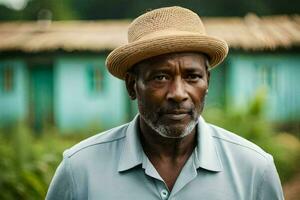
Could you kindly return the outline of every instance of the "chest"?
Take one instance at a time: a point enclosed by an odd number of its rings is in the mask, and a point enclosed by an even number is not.
[[[176,183],[173,183],[173,187],[171,191],[167,189],[162,181],[150,177],[144,173],[143,168],[138,171],[132,172],[124,172],[117,178],[111,177],[107,174],[93,176],[88,179],[86,187],[79,187],[79,199],[105,199],[109,200],[118,199],[128,200],[135,199],[151,200],[160,199],[166,200],[184,199],[195,200],[202,199],[217,200],[221,199],[228,200],[236,199],[245,200],[254,200],[255,194],[250,190],[239,190],[234,185],[221,174],[215,174],[199,173],[195,178],[183,180],[186,178],[190,178],[179,175],[177,179],[172,176]],[[165,180],[172,180],[168,178]],[[239,187],[245,187],[241,185]]]
[[[166,184],[170,192],[172,190],[176,181],[179,176],[182,169],[184,165],[184,163],[176,163],[178,164],[172,163],[159,163],[154,166],[158,173],[164,181]]]
[[[193,159],[189,159],[183,166],[161,165],[154,166],[149,160],[133,168],[121,172],[109,162],[105,165],[99,162],[92,167],[87,167],[73,168],[78,173],[73,173],[74,177],[74,196],[79,197],[76,199],[103,199],[110,200],[117,199],[128,200],[137,199],[150,200],[161,199],[165,200],[180,199],[190,199],[188,200],[204,199],[215,200],[224,199],[254,200],[256,196],[256,189],[251,186],[257,185],[256,178],[246,178],[245,174],[226,169],[221,172],[213,172],[200,168],[196,169]]]

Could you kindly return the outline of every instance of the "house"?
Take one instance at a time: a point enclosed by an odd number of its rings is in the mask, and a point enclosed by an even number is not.
[[[242,107],[248,104],[258,90],[264,88],[267,94],[267,117],[274,121],[298,123],[298,128],[300,124],[300,90],[299,86],[300,62],[300,16],[271,16],[259,18],[251,13],[243,18],[212,18],[205,21],[208,30],[216,36],[223,38],[229,43],[230,49],[229,55],[223,64],[223,67],[217,68],[214,76],[218,76],[214,83],[212,83],[212,87],[216,87],[228,103],[238,107]]]
[[[119,21],[69,21],[7,22],[0,23],[0,126],[4,126],[22,121],[28,122],[37,132],[47,126],[56,126],[63,132],[84,130],[88,127],[95,126],[105,129],[122,123],[129,120],[136,111],[135,104],[128,99],[123,83],[109,74],[105,67],[105,59],[109,51],[122,44],[126,43],[126,31],[129,23],[126,19]],[[268,100],[268,115],[272,120],[295,121],[300,121],[300,94],[299,90],[300,58],[300,16],[280,16],[258,17],[254,15],[249,15],[243,18],[205,18],[204,22],[208,33],[226,39],[231,49],[228,57],[221,67],[212,70],[212,77],[209,96],[209,106],[221,106],[228,102],[237,107],[246,105],[258,89],[262,87],[266,88]]]

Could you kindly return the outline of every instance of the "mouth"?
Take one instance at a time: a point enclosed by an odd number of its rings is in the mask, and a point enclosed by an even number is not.
[[[184,119],[190,115],[190,112],[186,110],[172,110],[172,111],[164,113],[164,117],[169,118],[167,119],[179,121]]]

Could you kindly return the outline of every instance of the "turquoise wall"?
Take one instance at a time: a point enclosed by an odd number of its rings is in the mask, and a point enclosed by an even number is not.
[[[225,61],[224,63],[211,70],[210,69],[210,74],[209,91],[207,97],[206,96],[205,108],[212,108],[210,107],[217,108],[223,108],[225,103],[226,85],[226,78],[225,76],[226,72],[227,64]]]
[[[128,102],[123,81],[121,81],[111,76],[107,71],[105,67],[105,56],[85,57],[62,57],[57,58],[54,66],[54,115],[55,121],[61,131],[66,131],[79,130],[94,126],[106,129],[123,123],[127,118],[127,107]],[[100,67],[103,78],[103,87],[100,92],[91,92],[89,70],[95,66]]]
[[[5,125],[12,122],[17,122],[25,120],[27,113],[27,103],[28,91],[26,87],[27,78],[27,74],[24,61],[19,60],[0,60],[0,72],[6,67],[11,67],[12,71],[12,90],[7,92],[0,89],[0,126]],[[3,76],[0,76],[0,83],[3,84],[3,79],[2,81]],[[1,88],[4,86],[1,84]]]
[[[249,100],[253,99],[254,96],[258,89],[263,89],[266,93],[266,113],[269,118],[275,120],[282,120],[286,121],[291,120],[300,120],[300,91],[299,87],[300,61],[300,56],[291,54],[290,55],[280,54],[259,54],[251,55],[237,54],[235,55],[231,55],[228,73],[228,86],[229,84],[228,96],[229,102],[237,107],[242,107],[248,104]]]
[[[124,82],[113,77],[108,72],[105,67],[105,55],[100,56],[79,54],[73,55],[66,55],[62,54],[51,57],[53,72],[53,104],[54,124],[62,131],[68,132],[81,131],[92,127],[106,129],[119,125],[129,120],[137,111],[135,102],[130,103],[125,87]],[[266,92],[267,100],[267,104],[266,113],[269,118],[275,120],[291,121],[300,120],[300,91],[299,87],[300,61],[300,57],[295,54],[253,54],[231,53],[224,63],[215,69],[211,70],[211,76],[209,92],[206,103],[206,107],[223,107],[225,103],[236,106],[236,108],[245,107],[254,96],[259,89],[264,88]],[[18,58],[16,59],[2,59],[0,62],[0,71],[8,66],[12,68],[13,74],[13,89],[9,92],[5,92],[0,89],[0,126],[10,122],[25,121],[29,116],[30,103],[29,100],[30,89],[33,90],[29,83],[29,73],[31,68],[27,66],[27,62],[26,58]],[[96,91],[93,88],[93,76],[91,75],[95,67],[100,70],[101,80],[101,88]],[[0,83],[3,83],[2,77],[0,75]],[[46,95],[48,91],[40,91]]]

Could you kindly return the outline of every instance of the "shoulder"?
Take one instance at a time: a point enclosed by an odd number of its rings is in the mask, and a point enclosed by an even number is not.
[[[208,124],[206,125],[210,131],[219,156],[222,161],[223,166],[227,174],[230,174],[230,177],[236,177],[232,179],[240,180],[239,184],[244,184],[247,188],[247,186],[252,185],[255,199],[283,199],[283,195],[280,180],[272,156],[257,145],[229,131],[214,125]]]
[[[97,134],[84,140],[68,149],[64,151],[63,156],[65,158],[69,158],[81,153],[84,151],[103,146],[106,146],[119,141],[125,138],[128,124],[125,124],[120,126]]]
[[[273,158],[269,153],[265,152],[262,148],[250,141],[236,134],[224,129],[214,125],[208,124],[208,125],[212,131],[212,136],[214,139],[215,143],[217,143],[220,149],[227,152],[232,154],[238,158],[240,157],[243,158],[247,158],[247,160],[252,161],[263,161],[263,162],[266,166],[269,162],[273,162]]]

